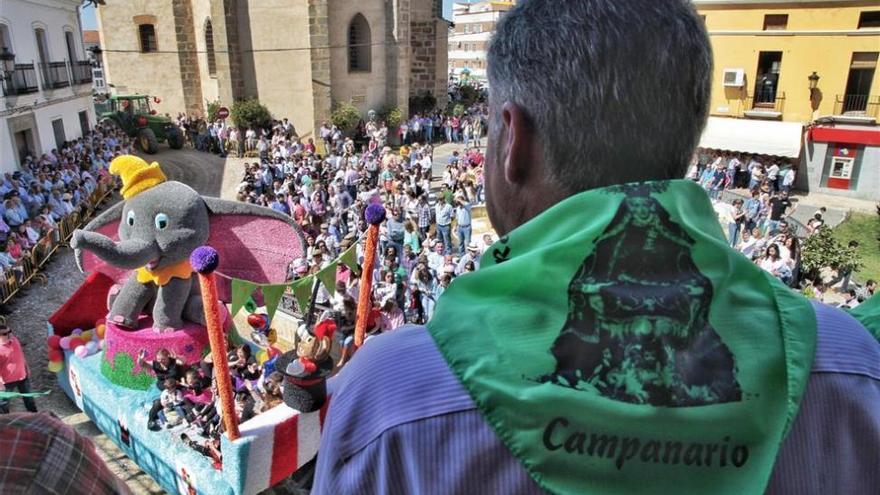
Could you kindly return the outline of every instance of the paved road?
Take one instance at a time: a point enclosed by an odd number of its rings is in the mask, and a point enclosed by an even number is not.
[[[37,399],[38,409],[52,411],[94,442],[100,455],[105,459],[113,472],[126,482],[135,494],[159,494],[165,491],[129,459],[83,414],[77,408],[57,386],[54,374],[47,371],[46,336],[46,322],[49,316],[69,298],[86,277],[76,269],[71,249],[61,248],[56,253],[45,272],[50,281],[45,285],[34,283],[10,305],[11,314],[7,319],[9,325],[22,342],[29,365],[33,390],[52,390],[49,396]],[[144,157],[149,161],[159,162],[170,179],[187,183],[203,194],[217,196],[221,191],[224,167],[224,160],[209,154],[187,150],[173,151],[162,146],[160,154]],[[23,410],[20,401],[13,401],[12,410]],[[119,200],[117,196],[111,203]]]

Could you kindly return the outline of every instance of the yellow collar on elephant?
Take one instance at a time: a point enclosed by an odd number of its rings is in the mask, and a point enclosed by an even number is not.
[[[173,278],[189,279],[193,273],[192,267],[188,259],[176,264],[154,270],[150,270],[145,267],[137,269],[137,278],[138,282],[143,284],[152,282],[160,286],[164,286]]]

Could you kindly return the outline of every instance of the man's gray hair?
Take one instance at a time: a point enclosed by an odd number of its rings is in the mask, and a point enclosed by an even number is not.
[[[705,26],[688,0],[522,0],[500,20],[488,52],[488,76],[495,131],[500,123],[500,106],[509,101],[522,108],[541,141],[543,154],[555,182],[573,193],[597,187],[635,181],[682,178],[706,122],[711,91],[712,53]]]

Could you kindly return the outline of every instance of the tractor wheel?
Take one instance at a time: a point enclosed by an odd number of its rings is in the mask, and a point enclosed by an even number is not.
[[[149,154],[155,154],[158,150],[158,141],[153,131],[148,128],[144,128],[139,132],[137,140],[142,151]]]
[[[184,140],[183,136],[181,132],[170,132],[167,137],[167,141],[171,149],[178,150],[182,148],[184,144]]]

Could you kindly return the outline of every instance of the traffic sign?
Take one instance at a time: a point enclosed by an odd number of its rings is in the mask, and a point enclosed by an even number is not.
[[[227,118],[229,115],[229,109],[226,107],[220,107],[217,112],[217,117],[222,120]]]

